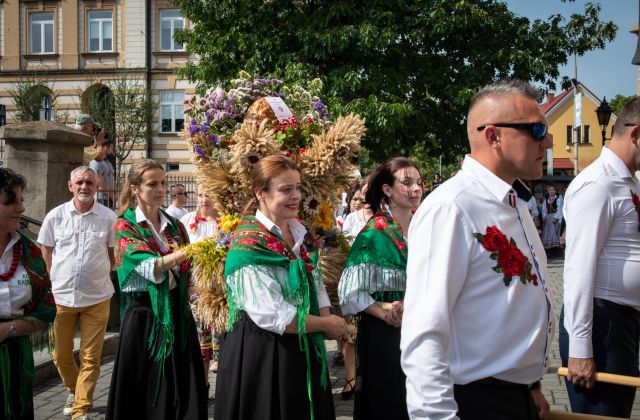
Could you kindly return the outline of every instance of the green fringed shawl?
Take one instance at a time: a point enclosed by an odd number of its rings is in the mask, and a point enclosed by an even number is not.
[[[296,305],[297,328],[300,350],[305,353],[307,361],[307,387],[310,404],[311,419],[314,419],[311,379],[310,339],[316,359],[322,364],[321,387],[328,386],[328,373],[323,333],[306,333],[306,319],[309,314],[320,316],[316,285],[311,271],[317,266],[318,258],[317,240],[308,230],[301,251],[301,258],[297,258],[295,254],[281,237],[268,230],[254,217],[245,217],[232,235],[230,250],[227,256],[224,274],[228,284],[232,281],[236,284],[242,284],[242,280],[234,277],[241,275],[240,269],[247,266],[263,269],[282,286],[283,297]],[[231,288],[227,285],[229,310],[229,332],[232,328],[238,316],[238,302],[247,296],[234,296]],[[238,293],[247,293],[248,290],[238,290]]]
[[[377,290],[381,292],[376,294],[375,299],[379,301],[385,301],[389,302],[403,299],[406,279],[407,251],[407,245],[402,232],[395,219],[387,213],[377,213],[371,217],[354,242],[347,259],[340,287],[344,287],[351,282],[358,282],[358,289],[368,294],[370,290]],[[382,277],[376,267],[388,269]]]
[[[174,321],[172,317],[169,288],[169,274],[165,271],[163,282],[159,284],[145,280],[134,271],[139,264],[150,258],[157,258],[161,256],[160,249],[153,235],[151,228],[146,221],[138,224],[136,220],[135,210],[129,208],[123,215],[119,216],[114,227],[116,244],[115,253],[118,277],[121,290],[128,286],[132,286],[137,290],[145,290],[145,285],[149,295],[154,319],[148,342],[148,348],[154,361],[163,363],[170,354],[175,341],[174,332]],[[175,279],[179,290],[179,299],[176,310],[180,327],[182,348],[186,348],[189,312],[187,293],[190,276],[189,261],[184,261],[179,268],[179,276]],[[178,245],[182,246],[189,242],[187,233],[182,225],[174,218],[162,212],[169,221],[168,232]],[[123,292],[121,296],[121,316],[130,307],[141,292]],[[135,283],[145,281],[144,285]]]
[[[11,339],[18,342],[20,361],[9,360],[7,342],[0,344],[0,372],[3,395],[6,404],[4,408],[4,418],[10,419],[24,415],[26,409],[32,405],[31,389],[34,376],[34,365],[32,347],[32,342],[38,348],[42,348],[47,345],[48,334],[35,332],[28,336],[22,336]],[[31,300],[23,307],[23,316],[19,318],[24,320],[35,319],[49,324],[55,320],[56,309],[46,265],[42,256],[40,248],[24,235],[19,232],[19,241],[13,246],[22,246],[22,251],[20,260],[30,279],[32,294]],[[21,376],[20,382],[21,386],[20,393],[20,407],[16,408],[12,406],[10,396],[11,390],[9,385],[11,382],[9,364],[18,363]]]

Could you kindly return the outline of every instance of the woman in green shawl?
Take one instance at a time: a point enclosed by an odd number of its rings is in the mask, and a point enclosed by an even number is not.
[[[317,243],[314,237],[296,217],[301,198],[301,184],[299,171],[293,162],[286,157],[273,155],[265,157],[254,165],[252,184],[258,204],[257,212],[252,202],[246,210],[252,214],[244,218],[232,236],[230,249],[226,259],[225,272],[230,313],[229,331],[222,340],[219,356],[214,419],[219,420],[303,419],[320,420],[336,419],[326,363],[325,338],[334,339],[346,335],[346,324],[343,319],[329,314],[329,300],[317,270]]]
[[[17,231],[20,227],[20,218],[25,210],[23,204],[23,191],[26,185],[25,178],[8,169],[0,169],[0,293],[3,297],[0,301],[0,419],[34,419],[33,394],[34,363],[30,335],[44,329],[54,320],[56,309],[46,268],[40,249],[29,239]],[[34,335],[33,340],[43,346],[46,342],[46,336]]]
[[[408,158],[392,158],[379,165],[369,177],[365,200],[374,213],[352,245],[338,288],[342,314],[359,314],[358,334],[356,340],[357,353],[354,416],[355,420],[398,419],[407,419],[405,378],[400,365],[400,329],[406,280],[407,248],[406,234],[414,210],[419,205],[422,194],[422,183],[419,171]]]
[[[106,415],[106,419],[207,419],[207,400],[203,365],[194,321],[190,310],[187,292],[190,279],[190,267],[183,250],[174,250],[188,242],[187,232],[180,222],[160,209],[166,194],[164,172],[161,165],[152,160],[138,160],[132,165],[121,194],[119,216],[114,227],[116,240],[115,252],[121,295],[121,311],[124,315],[121,322],[120,339],[113,370]]]

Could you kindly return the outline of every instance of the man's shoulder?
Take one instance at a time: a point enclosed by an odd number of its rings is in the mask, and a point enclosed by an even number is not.
[[[45,216],[45,222],[55,218],[65,217],[66,215],[70,214],[70,209],[68,208],[70,201],[67,201],[55,207],[48,212]]]
[[[442,183],[428,195],[425,201],[431,204],[441,203],[448,204],[464,205],[466,201],[465,197],[477,195],[478,189],[473,178],[465,174],[459,173],[457,175]]]
[[[93,211],[98,215],[102,217],[106,217],[108,218],[113,222],[115,222],[117,216],[114,212],[114,211],[109,208],[98,202],[96,202]]]
[[[605,168],[600,159],[598,159],[586,168],[579,174],[574,179],[569,185],[565,194],[565,199],[569,199],[576,194],[587,189],[593,189],[612,192],[612,191],[620,187],[627,188],[625,180],[621,177],[610,172]]]

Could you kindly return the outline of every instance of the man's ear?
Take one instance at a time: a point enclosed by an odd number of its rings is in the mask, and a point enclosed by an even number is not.
[[[495,148],[500,146],[500,139],[498,130],[494,126],[489,125],[485,129],[482,134],[483,135],[483,139],[490,147]]]
[[[638,138],[640,135],[640,126],[634,126],[630,132],[630,135],[632,139],[633,144],[638,144]]]

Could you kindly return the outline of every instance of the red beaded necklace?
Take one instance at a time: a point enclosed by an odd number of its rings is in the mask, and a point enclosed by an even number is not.
[[[10,267],[8,271],[4,273],[0,274],[0,280],[5,282],[11,279],[14,275],[17,269],[19,262],[22,247],[20,242],[18,242],[13,246],[12,255],[12,262]]]

